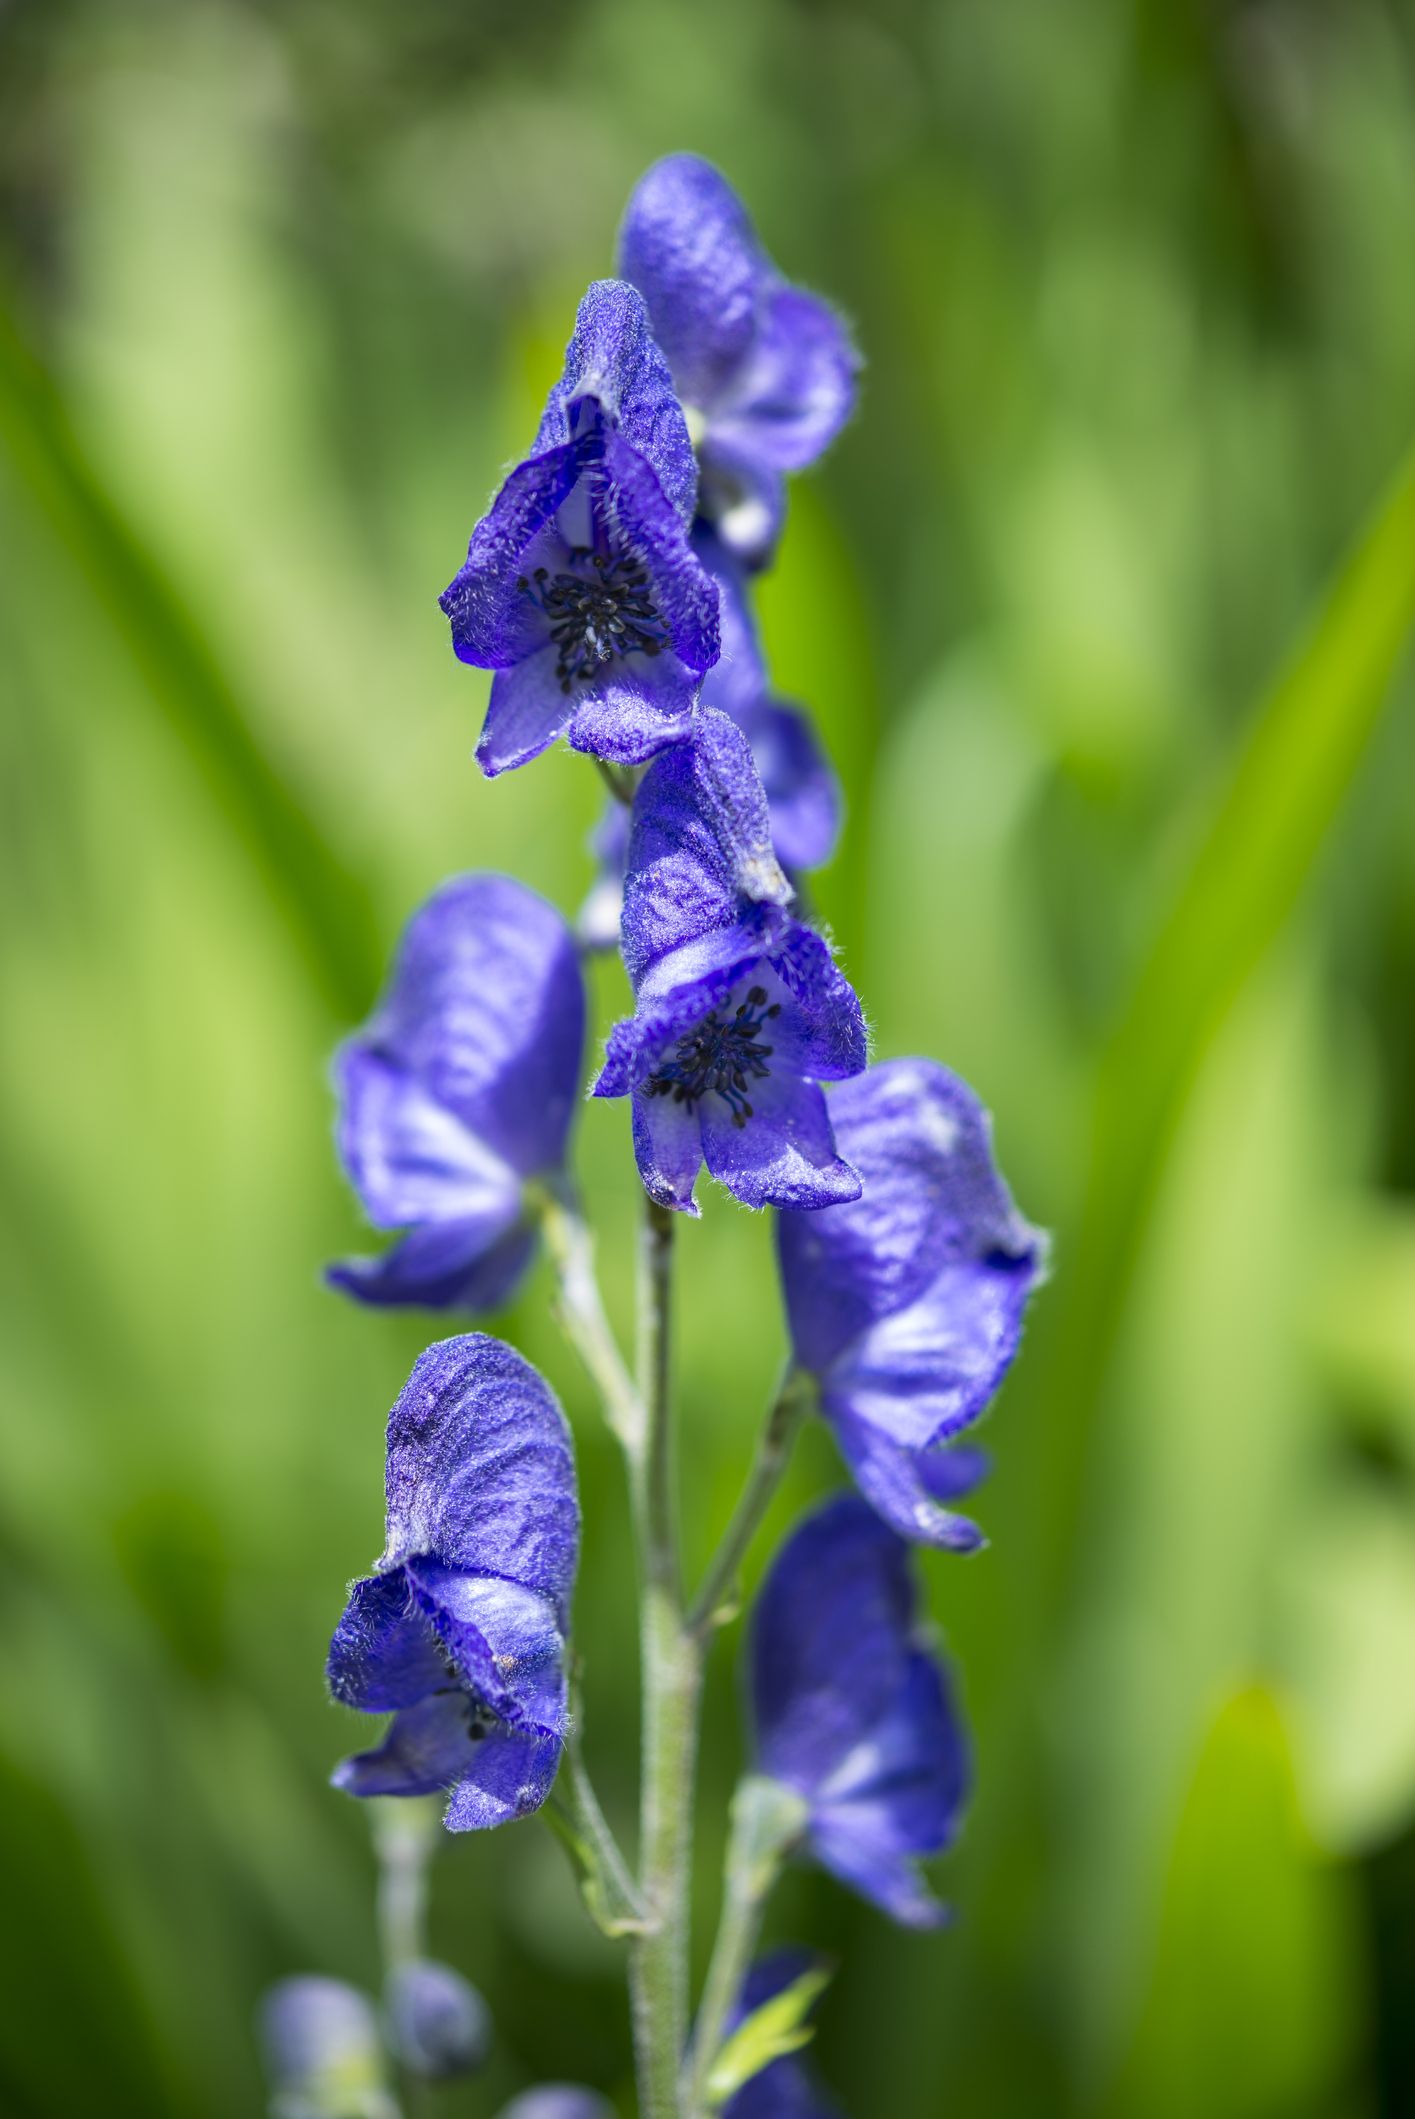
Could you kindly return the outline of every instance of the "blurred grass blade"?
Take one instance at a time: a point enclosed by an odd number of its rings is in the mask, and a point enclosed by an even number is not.
[[[1038,1487],[1048,1579],[1064,1573],[1070,1562],[1088,1467],[1087,1445],[1100,1408],[1109,1358],[1173,1139],[1197,1073],[1238,994],[1289,916],[1373,736],[1415,616],[1415,454],[1412,450],[1327,594],[1310,629],[1246,734],[1207,833],[1143,967],[1098,1069],[1091,1156],[1079,1230],[1060,1244],[1058,1282],[1065,1290],[1047,1394],[1066,1416],[1047,1424]]]
[[[354,1019],[365,1010],[375,978],[377,964],[366,892],[356,874],[312,823],[299,796],[286,786],[258,746],[234,689],[157,562],[89,463],[57,391],[0,305],[0,439],[20,485],[53,528],[93,600],[104,610],[129,650],[155,704],[196,763],[219,806],[264,877],[285,926],[300,948],[324,995],[341,1019]]]
[[[1308,1842],[1299,1815],[1286,1732],[1272,1695],[1254,1687],[1230,1696],[1209,1728],[1178,1826],[1163,1897],[1147,1999],[1139,2014],[1132,2048],[1103,2110],[1107,2119],[1143,2112],[1145,2119],[1263,2119],[1263,2115],[1329,2112],[1337,2085],[1348,2079],[1356,2027],[1349,1931],[1353,1910],[1340,1872],[1320,1859]]]

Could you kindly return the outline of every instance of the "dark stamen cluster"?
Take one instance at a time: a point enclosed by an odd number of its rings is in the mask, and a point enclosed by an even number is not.
[[[757,984],[729,1018],[712,1011],[696,1028],[678,1041],[674,1055],[645,1084],[649,1096],[671,1096],[675,1102],[693,1105],[708,1092],[719,1094],[731,1108],[734,1126],[743,1127],[754,1111],[746,1093],[751,1079],[766,1079],[773,1045],[759,1042],[756,1034],[781,1011],[779,1002],[766,1006],[766,990]]]
[[[569,555],[575,566],[589,571],[559,571],[552,575],[543,566],[518,579],[517,587],[550,619],[550,635],[557,648],[556,674],[562,693],[598,674],[613,658],[637,652],[656,657],[668,642],[667,629],[652,600],[645,568],[630,554],[611,556],[578,548]]]

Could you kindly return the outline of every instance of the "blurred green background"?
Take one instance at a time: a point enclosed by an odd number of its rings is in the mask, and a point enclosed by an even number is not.
[[[486,680],[454,664],[435,603],[502,463],[517,454],[634,177],[658,153],[692,146],[726,167],[783,264],[853,315],[868,362],[858,420],[794,503],[762,611],[779,684],[816,709],[850,790],[849,836],[818,892],[885,1054],[937,1054],[981,1090],[1020,1203],[1056,1231],[1055,1274],[989,1429],[988,1551],[924,1566],[977,1730],[978,1792],[964,1843],[941,1872],[959,1920],[937,1937],[905,1937],[805,1872],[783,1890],[770,1933],[827,1943],[842,1965],[823,2012],[819,2062],[853,2113],[1157,2119],[1356,2119],[1415,2111],[1415,696],[1401,656],[1415,598],[1415,86],[1410,0],[879,0],[879,4],[510,0],[8,0],[0,9],[0,681],[3,685],[4,1622],[0,1624],[0,2095],[6,2115],[254,2115],[262,2106],[252,2015],[263,1987],[298,1968],[377,1980],[367,1818],[324,1784],[355,1723],[324,1701],[320,1662],[345,1582],[379,1550],[383,1416],[432,1322],[356,1313],[320,1287],[321,1262],[365,1240],[331,1153],[326,1055],[368,1005],[401,921],[448,871],[502,865],[574,908],[599,782],[566,754],[489,787],[470,763]],[[433,1943],[487,1990],[501,2038],[492,2076],[442,2104],[471,2118],[535,2076],[593,2080],[632,2110],[619,1956],[585,1927],[560,1850],[531,1823],[438,1856]],[[683,1472],[695,1561],[725,1514],[782,1349],[767,1228],[715,1193],[680,1245]],[[621,1818],[632,1800],[636,1655],[619,1468],[546,1314],[544,1273],[503,1325],[554,1378],[576,1425],[588,1519],[579,1608],[591,1764]],[[592,1108],[581,1141],[614,1309],[626,1320],[635,1190],[622,1108]],[[720,1647],[707,1712],[703,1812],[719,1818],[740,1755],[733,1631]],[[812,1433],[772,1526],[839,1470]],[[702,1835],[704,1912],[721,1850],[715,1821]],[[600,969],[601,1028],[620,1007],[619,973]]]

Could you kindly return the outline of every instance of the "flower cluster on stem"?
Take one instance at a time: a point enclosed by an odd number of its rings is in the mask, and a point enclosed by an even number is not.
[[[783,1864],[808,1859],[903,1926],[934,1926],[946,1916],[919,1865],[948,1847],[962,1822],[971,1771],[956,1682],[920,1617],[913,1546],[970,1551],[981,1534],[953,1505],[987,1469],[968,1440],[1013,1359],[1046,1252],[996,1171],[987,1116],[967,1085],[928,1059],[869,1062],[863,1009],[799,886],[835,849],[843,795],[808,713],[773,690],[750,605],[785,525],[787,478],[819,457],[853,410],[859,362],[840,315],[781,275],[724,177],[697,157],[672,155],[640,180],[618,235],[617,276],[590,285],[530,450],[502,482],[441,602],[457,657],[492,674],[477,757],[488,778],[525,765],[561,737],[596,761],[609,793],[578,928],[514,878],[472,873],[446,883],[410,921],[383,999],[335,1061],[339,1153],[384,1251],[330,1267],[330,1283],[357,1302],[479,1316],[511,1299],[541,1243],[555,1268],[557,1311],[625,1456],[637,1556],[642,1725],[636,1858],[625,1857],[589,1781],[578,1741],[578,1670],[595,1648],[570,1637],[580,1523],[571,1432],[551,1389],[516,1350],[476,1329],[439,1340],[420,1357],[388,1420],[385,1546],[373,1570],[353,1583],[328,1656],[332,1698],[387,1725],[333,1775],[350,1795],[437,1803],[449,1831],[486,1831],[542,1811],[571,1851],[591,1918],[626,1944],[640,2119],[829,2119],[836,2109],[800,2053],[827,1973],[806,1951],[755,1952]],[[703,1168],[739,1204],[774,1213],[791,1356],[705,1578],[684,1584],[678,1525],[671,1311],[675,1230],[699,1214]],[[376,2119],[397,2110],[379,2056],[391,2056],[407,2104],[421,2082],[480,2066],[491,2034],[484,2003],[422,1946],[428,1837],[379,1828],[388,1981],[381,2032],[368,2002],[327,1980],[291,1981],[268,2014],[277,2111],[323,2113],[346,2079]],[[745,1629],[752,1750],[731,1811],[719,1933],[696,2009],[689,1986],[699,1702],[711,1643],[738,1611],[740,1583],[804,1420],[828,1424],[852,1484],[798,1521],[770,1563]],[[627,1362],[609,1323],[569,1160],[586,1044],[584,953],[618,945],[634,1010],[610,1031],[591,1096],[623,1101],[642,1190],[636,1359]],[[590,2089],[546,2083],[513,2100],[502,2119],[594,2119],[608,2109]]]

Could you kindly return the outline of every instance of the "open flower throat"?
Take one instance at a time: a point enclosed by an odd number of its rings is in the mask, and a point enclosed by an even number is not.
[[[717,1093],[730,1106],[734,1125],[742,1127],[754,1112],[747,1093],[752,1079],[766,1079],[774,1046],[759,1041],[758,1033],[780,1013],[780,1003],[767,1004],[766,989],[755,984],[731,1016],[714,1009],[696,1028],[678,1041],[674,1055],[647,1080],[647,1093],[652,1096],[670,1096],[678,1103],[696,1104],[707,1092]]]

